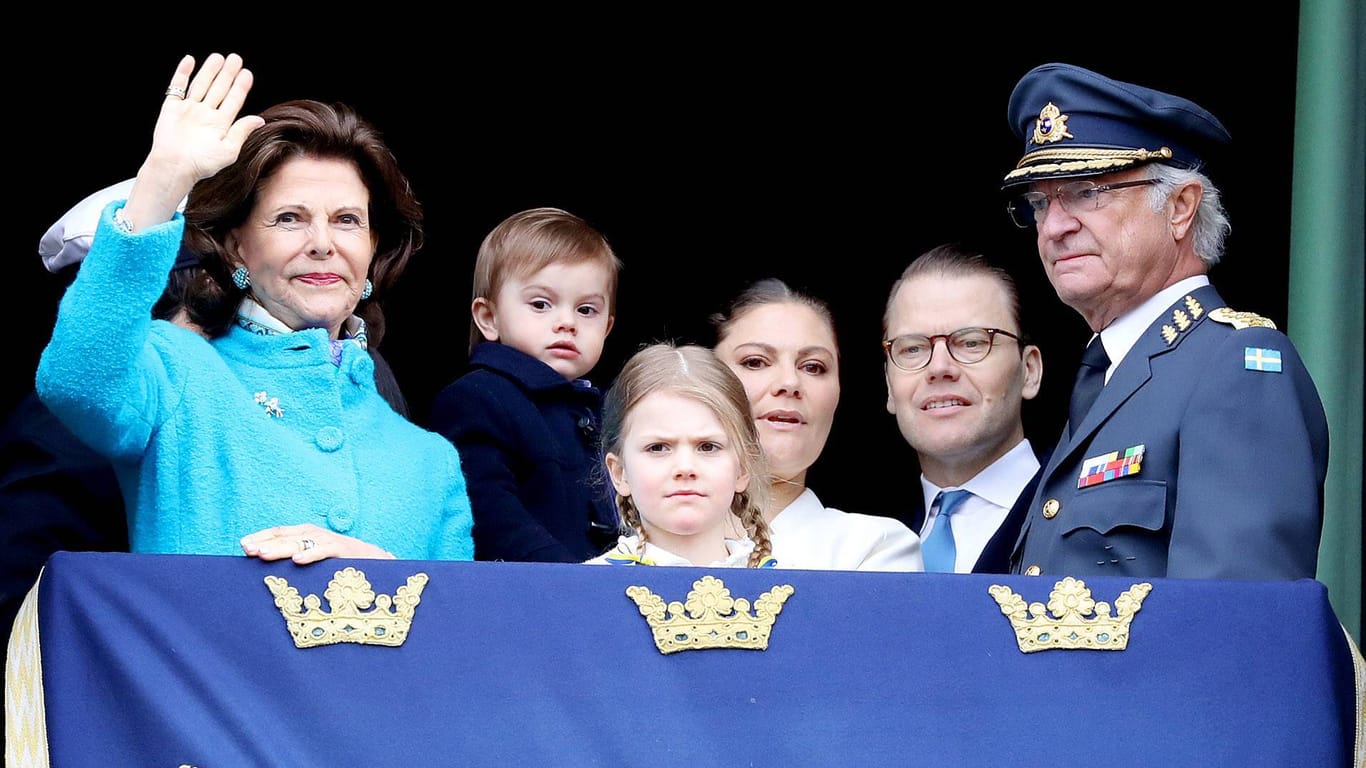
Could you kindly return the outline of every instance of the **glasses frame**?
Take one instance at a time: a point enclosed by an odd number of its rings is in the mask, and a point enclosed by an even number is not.
[[[911,372],[923,370],[931,364],[938,340],[943,340],[946,351],[950,358],[961,365],[974,365],[987,359],[994,348],[997,335],[1009,337],[1017,342],[1021,349],[1028,343],[1023,336],[998,328],[970,326],[945,334],[924,335],[920,334],[906,334],[890,339],[884,339],[881,344],[887,359],[892,365],[900,370]],[[921,336],[927,340],[929,353],[924,363],[916,368],[906,368],[897,362],[890,349],[897,340],[909,336]],[[988,350],[980,359],[970,362],[961,360],[954,354],[952,346],[949,342],[950,338],[966,331],[982,331],[988,335]]]
[[[1058,190],[1051,194],[1035,192],[1027,192],[1016,196],[1007,203],[1007,211],[1011,220],[1018,228],[1027,229],[1040,223],[1042,217],[1046,215],[1054,199],[1058,199],[1064,211],[1075,216],[1075,212],[1067,203],[1062,203]],[[1077,185],[1084,183],[1091,183],[1090,191],[1097,193],[1093,210],[1100,209],[1101,193],[1128,188],[1158,184],[1162,181],[1156,178],[1145,178],[1136,180],[1099,185],[1081,180],[1067,183],[1057,188],[1070,187],[1081,189]],[[1026,207],[1030,210],[1031,222],[1022,224],[1017,215],[1017,207]],[[1030,199],[1041,199],[1046,203],[1043,208],[1035,208]],[[1043,196],[1038,198],[1030,197],[1036,195]]]

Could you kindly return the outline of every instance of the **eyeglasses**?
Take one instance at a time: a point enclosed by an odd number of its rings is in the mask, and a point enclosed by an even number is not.
[[[1147,178],[1138,180],[1101,185],[1085,180],[1060,185],[1052,195],[1034,191],[1023,193],[1007,204],[1007,209],[1014,223],[1021,228],[1028,228],[1042,222],[1048,211],[1051,199],[1056,199],[1063,210],[1074,215],[1079,212],[1097,210],[1101,205],[1103,194],[1111,191],[1159,183],[1159,179]]]
[[[998,335],[1008,337],[1022,344],[1020,336],[1001,329],[993,328],[969,327],[945,334],[927,336],[915,334],[902,335],[881,343],[891,363],[904,371],[917,371],[927,366],[931,361],[936,342],[942,339],[951,358],[962,364],[973,364],[981,361],[988,356]]]

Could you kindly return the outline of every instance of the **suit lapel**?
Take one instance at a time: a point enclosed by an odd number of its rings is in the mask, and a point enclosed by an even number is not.
[[[1070,466],[1074,463],[1072,454],[1124,403],[1151,379],[1151,362],[1154,358],[1175,350],[1189,333],[1207,318],[1209,310],[1224,305],[1213,286],[1204,286],[1184,296],[1172,305],[1148,327],[1125,356],[1103,389],[1088,413],[1069,440],[1065,433],[1050,462],[1047,474],[1051,475],[1058,465],[1065,462]]]
[[[1021,529],[1032,503],[1043,473],[1042,464],[1021,491],[1002,523],[987,543],[972,570],[975,573],[1010,573],[1011,556]]]
[[[1207,285],[1192,291],[1172,305],[1147,328],[1124,358],[1082,422],[1070,438],[1064,428],[1055,448],[1046,463],[1042,476],[1050,485],[1061,468],[1066,467],[1069,472],[1076,471],[1082,462],[1075,454],[1112,414],[1151,379],[1151,360],[1176,348],[1189,332],[1207,319],[1208,312],[1225,304],[1213,286]],[[1031,513],[1026,518],[1016,539],[1015,554],[1020,553],[1034,517]]]

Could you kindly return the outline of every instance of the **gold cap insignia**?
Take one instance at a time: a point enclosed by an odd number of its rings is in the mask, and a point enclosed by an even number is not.
[[[1066,123],[1068,116],[1061,113],[1060,109],[1050,102],[1043,107],[1035,124],[1032,140],[1034,144],[1039,145],[1057,142],[1065,138],[1074,138],[1072,134],[1067,130]]]
[[[750,615],[748,599],[732,597],[722,581],[708,574],[694,583],[685,603],[673,602],[666,606],[663,599],[643,586],[629,586],[625,592],[636,604],[652,630],[656,646],[662,655],[681,651],[723,648],[767,650],[772,627],[785,602],[795,591],[791,585],[779,585],[761,595],[754,603],[755,613]]]
[[[429,579],[426,573],[418,573],[408,578],[405,586],[399,588],[393,597],[383,594],[376,596],[364,573],[350,566],[335,573],[324,594],[332,611],[321,611],[319,598],[311,593],[305,598],[283,578],[266,576],[264,582],[275,597],[275,602],[298,648],[307,648],[346,642],[396,647],[404,644],[421,594]],[[373,610],[363,611],[373,605]]]
[[[1124,650],[1127,646],[1130,625],[1145,597],[1153,590],[1150,583],[1135,584],[1119,596],[1115,602],[1117,614],[1111,616],[1109,603],[1094,601],[1084,582],[1071,577],[1056,582],[1046,607],[1041,603],[1026,604],[1023,598],[1005,586],[993,585],[988,590],[1014,627],[1020,651],[1026,653],[1054,649]]]
[[[1257,327],[1275,329],[1276,325],[1271,320],[1251,312],[1234,311],[1225,306],[1209,311],[1210,319],[1223,323],[1231,325],[1236,329],[1241,329],[1251,327]]]

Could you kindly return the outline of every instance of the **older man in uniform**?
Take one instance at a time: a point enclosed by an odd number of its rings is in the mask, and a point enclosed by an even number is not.
[[[1206,275],[1220,259],[1229,225],[1217,189],[1203,171],[1206,161],[1230,139],[1219,119],[1189,100],[1110,78],[1073,65],[1054,63],[1032,69],[1016,85],[1008,105],[1010,124],[1025,146],[1024,156],[1004,180],[1011,216],[1020,227],[1036,227],[1039,256],[1057,295],[1084,318],[1094,333],[1081,362],[1064,432],[1048,462],[1013,554],[1012,569],[1027,574],[1246,579],[1290,579],[1315,577],[1328,453],[1328,431],[1323,406],[1303,362],[1288,338],[1264,317],[1228,308]]]

